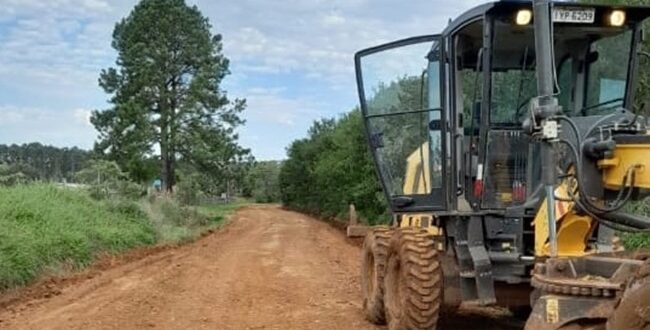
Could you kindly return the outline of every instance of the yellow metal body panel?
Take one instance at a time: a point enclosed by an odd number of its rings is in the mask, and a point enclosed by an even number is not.
[[[650,171],[646,169],[650,167],[650,145],[644,144],[618,144],[613,152],[613,157],[609,159],[604,159],[598,162],[599,167],[603,170],[602,180],[606,188],[613,190],[619,190],[626,174],[631,168],[635,168],[635,175],[634,186],[639,188],[650,189]]]
[[[443,232],[441,228],[438,227],[433,224],[433,216],[430,214],[419,213],[415,214],[409,214],[403,215],[402,220],[400,223],[400,227],[404,228],[407,227],[414,227],[423,228],[427,230],[431,234],[435,236],[442,235]]]
[[[557,238],[558,242],[558,255],[567,257],[572,256],[580,256],[588,254],[586,242],[593,230],[593,221],[590,217],[580,216],[573,212],[573,202],[557,200],[555,204],[555,210],[558,232]],[[548,241],[549,235],[547,205],[545,200],[540,207],[533,223],[535,230],[535,255],[539,257],[550,256],[550,249]],[[555,195],[562,199],[570,199],[569,189],[574,189],[569,186],[568,182],[565,181],[555,189]]]
[[[587,239],[591,236],[593,228],[593,220],[587,216],[580,216],[570,211],[561,221],[557,236],[558,246],[558,255],[567,257],[574,256],[581,256],[588,254],[587,247]],[[550,255],[550,246],[547,242],[543,248],[543,255]]]
[[[423,144],[408,156],[403,187],[403,192],[408,195],[417,194],[426,194],[430,193],[431,186],[430,177],[429,154],[429,142]]]
[[[430,174],[429,151],[429,143],[425,142],[408,156],[407,159],[403,189],[403,193],[407,195],[429,194],[431,189]],[[402,219],[398,225],[403,228],[408,227],[412,227],[425,228],[432,236],[443,236],[443,230],[433,224],[434,216],[429,213],[413,213],[402,215]],[[440,245],[438,248],[443,249]]]

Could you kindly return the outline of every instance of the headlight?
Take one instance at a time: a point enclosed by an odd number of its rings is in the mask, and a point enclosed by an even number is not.
[[[527,25],[531,22],[532,18],[533,15],[531,10],[527,9],[522,9],[517,12],[515,19],[515,23],[518,25]]]
[[[619,27],[624,25],[626,20],[626,15],[625,11],[621,10],[613,10],[610,14],[608,18],[609,20],[609,24],[612,26]]]

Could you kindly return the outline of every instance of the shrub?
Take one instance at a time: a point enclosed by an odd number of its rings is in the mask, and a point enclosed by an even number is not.
[[[245,190],[249,192],[251,197],[258,203],[272,203],[280,201],[280,197],[279,178],[281,163],[277,161],[261,161],[255,163],[249,170],[245,178]]]
[[[337,120],[325,120],[315,123],[310,129],[308,138],[294,141],[288,149],[288,159],[283,162],[279,177],[279,183],[283,205],[325,217],[346,217],[350,203],[354,203],[361,218],[371,224],[384,223],[390,220],[388,208],[374,169],[370,153],[367,147],[360,112],[356,110]]]

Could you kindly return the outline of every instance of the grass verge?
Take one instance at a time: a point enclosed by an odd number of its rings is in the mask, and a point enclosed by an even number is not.
[[[172,200],[163,199],[153,201],[99,200],[91,199],[85,190],[60,188],[52,185],[34,184],[14,187],[0,187],[0,292],[27,284],[45,274],[57,274],[62,272],[80,270],[95,261],[98,255],[108,253],[113,254],[137,247],[158,244],[180,243],[193,240],[204,231],[221,225],[230,213],[241,207],[244,203],[194,207],[182,207]]]
[[[221,226],[229,215],[247,203],[239,202],[227,204],[220,204],[197,206],[181,206],[176,200],[165,198],[159,198],[148,201],[141,202],[142,207],[146,212],[150,218],[157,236],[157,240],[164,243],[174,243],[191,241],[200,236],[202,232]]]
[[[90,198],[84,191],[63,189],[48,185],[30,185],[7,188],[0,187],[0,290],[26,284],[44,272],[55,272],[63,268],[81,268],[92,262],[97,252],[102,251],[114,253],[138,246],[156,243],[156,234],[145,213],[141,211],[136,203],[109,201],[97,201]]]

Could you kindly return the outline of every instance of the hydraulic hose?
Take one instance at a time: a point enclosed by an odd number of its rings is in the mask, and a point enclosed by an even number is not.
[[[614,224],[623,226],[627,228],[645,231],[650,229],[650,218],[643,216],[624,213],[619,211],[622,207],[629,199],[633,190],[635,173],[633,167],[628,170],[622,182],[620,190],[613,207],[607,208],[597,207],[586,198],[582,186],[583,179],[581,175],[581,155],[578,149],[567,140],[560,139],[560,142],[566,145],[571,150],[576,162],[576,174],[575,176],[578,181],[578,189],[580,192],[580,197],[574,195],[570,193],[570,198],[586,213],[596,220],[600,221],[606,226]],[[628,176],[631,176],[631,182],[626,194],[624,194],[626,184],[628,181]],[[569,118],[561,118],[569,122],[573,121]],[[576,134],[578,139],[580,140],[579,134]]]
[[[645,230],[646,229],[650,229],[650,218],[648,217],[637,215],[620,212],[612,212],[600,214],[599,217],[611,222],[634,228]]]

